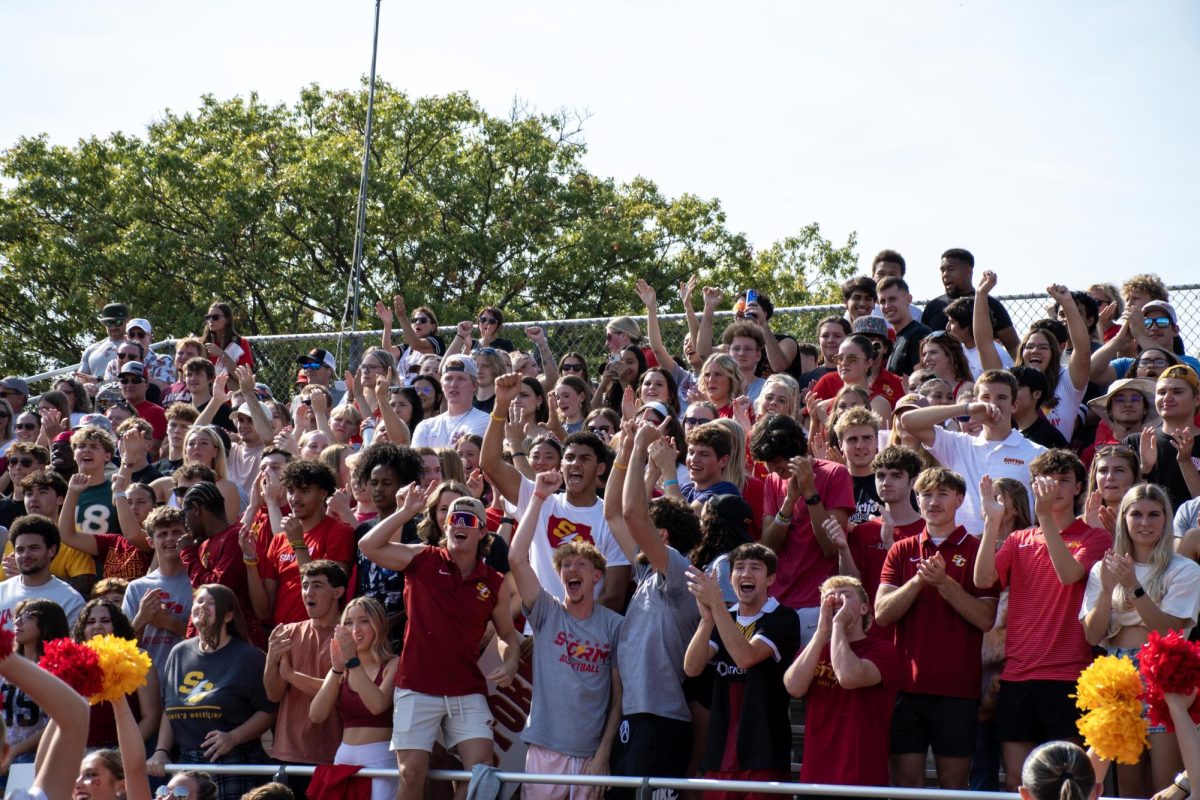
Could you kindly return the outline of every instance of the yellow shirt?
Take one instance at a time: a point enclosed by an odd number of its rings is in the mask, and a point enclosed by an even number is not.
[[[95,557],[69,546],[60,544],[58,552],[50,564],[50,571],[53,576],[64,580],[68,578],[83,575],[97,575]],[[3,556],[7,557],[13,553],[14,549],[11,541],[5,543]]]

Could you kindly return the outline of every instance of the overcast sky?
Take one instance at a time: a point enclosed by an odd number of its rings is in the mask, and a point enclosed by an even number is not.
[[[1001,275],[1000,293],[1042,290],[1052,277],[1078,287],[1152,270],[1172,284],[1196,282],[1200,235],[1200,2],[807,2],[463,2],[411,3],[383,0],[378,74],[414,96],[466,90],[493,113],[505,114],[517,97],[536,110],[576,109],[592,114],[585,127],[590,170],[622,180],[644,174],[671,195],[687,192],[720,199],[731,226],[762,247],[815,220],[835,243],[856,229],[864,270],[881,247],[902,251],[918,299],[941,292],[935,269],[941,250],[964,246]],[[370,67],[371,0],[215,0],[176,2],[0,0],[0,147],[41,131],[60,144],[118,129],[138,134],[165,109],[192,110],[203,92],[223,98],[256,90],[265,100],[293,102],[301,86],[354,87]]]

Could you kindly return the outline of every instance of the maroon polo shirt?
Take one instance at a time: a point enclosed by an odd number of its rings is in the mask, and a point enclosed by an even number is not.
[[[964,618],[933,586],[924,586],[914,602],[894,626],[894,640],[902,662],[908,667],[902,676],[900,688],[903,692],[978,699],[981,695],[981,651],[983,632]],[[901,587],[916,574],[919,562],[940,553],[945,563],[946,575],[958,583],[970,594],[980,598],[997,598],[993,587],[978,589],[973,582],[973,571],[980,541],[959,526],[937,547],[930,538],[927,528],[918,535],[894,542],[887,554],[880,579],[880,585]]]
[[[395,687],[437,696],[461,696],[487,693],[486,681],[478,666],[479,646],[498,601],[503,575],[480,560],[469,575],[463,576],[445,548],[426,546],[405,568],[404,598],[408,614],[408,621],[395,682]]]

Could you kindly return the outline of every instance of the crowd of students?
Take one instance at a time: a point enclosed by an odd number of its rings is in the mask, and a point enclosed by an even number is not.
[[[152,780],[174,798],[337,797],[353,767],[397,767],[396,779],[374,779],[361,796],[421,798],[432,763],[492,764],[495,749],[487,686],[507,687],[526,663],[533,696],[523,736],[529,772],[782,781],[791,776],[793,716],[804,708],[803,782],[922,787],[930,750],[941,788],[1021,789],[1041,797],[1088,797],[1107,769],[1076,748],[1075,679],[1101,651],[1134,659],[1151,631],[1191,633],[1200,612],[1199,362],[1185,353],[1165,286],[1152,274],[1078,291],[1049,286],[1047,316],[1020,333],[967,250],[951,249],[939,264],[946,294],[917,309],[904,279],[905,259],[889,250],[843,287],[846,311],[820,320],[815,343],[774,332],[770,299],[750,288],[729,299],[713,287],[680,286],[689,328],[676,356],[662,339],[655,289],[642,280],[630,289],[646,307],[646,330],[628,316],[608,322],[607,354],[555,353],[544,330],[525,328],[533,352],[515,350],[493,306],[443,340],[433,308],[376,305],[386,333],[349,373],[323,348],[298,355],[295,394],[278,398],[254,376],[254,353],[225,302],[210,306],[201,335],[176,340],[174,358],[150,352],[151,324],[112,302],[99,315],[108,335],[86,349],[78,369],[35,399],[19,377],[0,379],[2,525],[7,529],[0,609],[11,613],[17,652],[3,661],[6,738],[1,767],[37,760],[33,797],[66,797],[70,780],[47,765],[81,760],[74,797],[148,797]],[[80,708],[64,685],[33,666],[50,640],[108,633],[137,641],[153,661],[147,684],[122,702]],[[1153,728],[1144,762],[1115,769],[1121,795],[1185,797],[1200,749],[1192,726],[1178,735]],[[288,788],[252,776],[203,773],[209,764],[323,765],[312,780],[290,775]],[[528,798],[567,798],[570,787],[528,784]],[[718,334],[714,314],[732,302],[735,320]],[[486,648],[497,665],[485,675],[478,663]],[[169,763],[198,765],[168,777]],[[1171,700],[1186,718],[1191,697]]]

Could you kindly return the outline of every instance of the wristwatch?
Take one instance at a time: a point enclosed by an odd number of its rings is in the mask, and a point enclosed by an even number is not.
[[[1134,590],[1132,594],[1135,599],[1145,596],[1146,592],[1143,586],[1139,585]]]
[[[1177,774],[1174,779],[1173,784],[1184,793],[1185,797],[1190,797],[1190,783],[1186,771]]]
[[[349,659],[345,662],[345,667],[347,670],[355,668],[361,666],[361,659],[356,656]]]
[[[821,503],[821,498],[819,493],[805,498],[806,505],[811,506]]]

